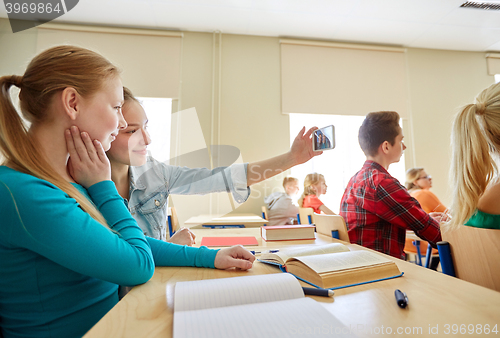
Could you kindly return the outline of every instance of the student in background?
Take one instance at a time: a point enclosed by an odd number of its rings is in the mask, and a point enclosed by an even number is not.
[[[405,148],[402,131],[399,122],[400,117],[397,112],[383,111],[368,114],[359,130],[359,143],[366,156],[366,161],[360,171],[353,176],[347,186],[341,201],[340,214],[345,219],[351,243],[355,243],[398,258],[405,259],[404,248],[407,229],[412,230],[420,237],[430,242],[434,248],[441,239],[439,225],[442,215],[436,213],[436,219],[427,214],[409,194],[407,190],[393,177],[387,171],[390,164],[398,162]]]
[[[410,195],[418,201],[421,207],[426,213],[441,212],[447,212],[447,208],[445,207],[434,193],[430,191],[432,184],[432,180],[431,176],[427,174],[424,168],[411,168],[406,171],[406,180],[405,185]],[[432,270],[436,270],[440,261],[438,256],[436,256],[438,253],[437,249],[432,249],[432,256],[430,267]],[[407,238],[404,250],[406,252],[417,253],[416,247],[413,243],[412,239]],[[428,246],[427,241],[420,241],[420,250],[425,251]]]
[[[127,126],[121,112],[123,101],[123,89],[118,69],[100,55],[82,48],[70,46],[58,46],[42,52],[31,61],[23,76],[0,76],[0,149],[5,158],[0,170],[0,280],[0,337],[81,337],[118,302],[118,285],[137,285],[147,282],[152,276],[156,266],[186,266],[251,269],[255,256],[240,246],[217,250],[181,246],[146,237],[130,214],[111,179],[111,168],[105,152],[120,131]],[[23,118],[30,123],[28,127],[10,100],[10,87],[14,85],[20,89],[19,96]]]
[[[412,168],[407,170],[406,175],[406,180],[405,184],[411,196],[415,198],[420,204],[423,210],[428,213],[435,212],[446,212],[447,208],[445,207],[434,193],[429,190],[432,186],[432,180],[431,176],[427,174],[423,168]]]
[[[283,181],[283,185],[285,192],[276,192],[266,197],[263,201],[267,204],[269,220],[268,226],[294,224],[297,219],[297,215],[299,211],[298,206],[293,203],[292,197],[298,193],[299,189],[299,179],[292,177],[285,177]]]
[[[452,152],[451,181],[454,188],[451,209],[452,220],[446,225],[454,229],[463,225],[493,229],[500,229],[500,186],[498,172],[498,157],[500,153],[500,82],[483,90],[475,99],[475,103],[463,106],[455,118],[452,129]]]
[[[313,173],[307,175],[304,181],[304,191],[301,197],[298,202],[299,206],[305,208],[312,208],[314,212],[319,214],[322,213],[331,215],[335,215],[335,213],[325,206],[323,202],[319,198],[321,194],[326,194],[327,190],[327,186],[323,174]]]
[[[290,152],[264,161],[242,164],[234,164],[229,167],[222,167],[211,170],[206,168],[191,168],[166,165],[147,155],[147,147],[151,142],[147,128],[148,119],[146,113],[141,105],[129,90],[125,88],[123,114],[128,126],[120,131],[107,154],[110,160],[112,171],[112,179],[122,197],[128,200],[128,206],[133,216],[146,235],[162,240],[166,240],[167,199],[170,194],[186,195],[230,191],[237,202],[242,203],[247,199],[250,193],[249,186],[282,172],[297,164],[305,162],[317,154],[312,151],[312,142],[311,133],[317,128],[312,128],[305,134],[303,128],[295,140]],[[176,243],[190,245],[193,241],[194,237],[188,229],[184,229],[179,234],[175,234],[170,240]]]

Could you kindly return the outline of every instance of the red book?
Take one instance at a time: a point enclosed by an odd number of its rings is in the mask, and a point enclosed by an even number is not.
[[[291,240],[308,240],[315,239],[315,226],[311,225],[284,225],[280,226],[261,226],[261,234],[262,238],[266,241]]]
[[[202,246],[213,247],[231,246],[240,244],[242,245],[257,246],[258,242],[256,238],[252,236],[247,237],[203,237],[201,243]]]

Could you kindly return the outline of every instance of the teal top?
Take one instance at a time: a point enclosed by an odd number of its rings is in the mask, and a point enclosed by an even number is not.
[[[19,337],[81,337],[118,302],[118,285],[136,285],[147,282],[152,276],[155,266],[183,266],[214,267],[216,251],[205,247],[195,248],[177,245],[145,237],[126,207],[123,199],[119,195],[112,181],[102,181],[87,189],[75,184],[78,189],[93,202],[104,217],[112,231],[97,222],[81,209],[76,201],[51,183],[0,165],[0,325],[2,338]]]
[[[500,229],[500,215],[496,214],[490,214],[477,210],[475,214],[465,223],[465,225],[479,228],[492,229]]]

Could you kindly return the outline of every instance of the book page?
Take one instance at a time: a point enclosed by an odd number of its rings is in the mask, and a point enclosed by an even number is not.
[[[181,282],[177,282],[175,286],[174,311],[184,311],[206,309],[224,307],[236,305],[274,301],[298,298],[303,298],[304,296],[301,286],[295,277],[289,274],[279,273],[280,274],[257,275],[238,277],[193,281]]]
[[[349,333],[349,329],[321,305],[312,299],[303,297],[298,299],[227,307],[221,308],[190,311],[175,311],[174,316],[173,334],[174,338],[192,337],[203,338],[210,338],[214,337],[223,338],[264,338],[269,337],[273,338],[298,337],[353,337]]]
[[[340,243],[333,243],[325,245],[314,245],[299,247],[295,247],[291,248],[283,249],[276,253],[262,253],[259,260],[276,259],[278,256],[278,261],[281,260],[280,264],[284,264],[289,258],[294,257],[298,257],[312,255],[320,255],[328,253],[345,252],[349,252],[349,248],[345,245]]]
[[[314,256],[309,256],[295,257],[293,258],[303,263],[318,273],[321,273],[335,271],[339,271],[380,264],[393,262],[392,261],[382,256],[372,252],[362,250],[358,251],[330,254],[326,254]]]

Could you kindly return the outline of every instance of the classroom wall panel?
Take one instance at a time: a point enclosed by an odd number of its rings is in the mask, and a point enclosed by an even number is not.
[[[287,152],[290,147],[289,143],[290,135],[288,116],[280,113],[280,55],[278,42],[277,38],[237,35],[223,35],[222,41],[221,114],[221,144],[233,144],[242,151],[243,162],[253,162],[263,160]],[[263,198],[270,193],[273,188],[280,187],[282,183],[283,174],[252,186],[252,193],[247,202],[239,208],[239,212],[251,212],[260,214],[259,210],[263,203]]]
[[[31,59],[36,55],[36,44],[38,33],[37,29],[31,29],[13,34],[8,20],[0,18],[0,75],[22,75]]]
[[[446,206],[450,207],[452,190],[449,184],[449,171],[451,156],[450,138],[452,121],[459,107],[472,102],[480,91],[494,83],[494,78],[486,73],[485,53],[421,49],[408,49],[408,63],[412,116],[412,125],[415,159],[415,166],[424,167],[433,178],[433,191]]]
[[[195,107],[207,145],[211,142],[235,146],[240,149],[243,162],[252,162],[264,159],[286,152],[289,148],[289,127],[288,116],[280,113],[280,90],[279,47],[277,38],[233,35],[223,34],[220,40],[218,34],[186,32],[184,34],[182,69],[181,110]],[[262,204],[264,195],[282,184],[278,177],[252,186],[252,193],[247,202],[240,206],[236,212],[257,212]],[[210,210],[208,203],[197,204],[207,214]],[[217,199],[223,199],[227,197],[222,195],[213,198],[212,203],[217,203]],[[195,201],[205,201],[200,197],[196,197]],[[220,114],[219,109],[219,85],[220,87]],[[219,81],[219,57],[220,59],[220,84]],[[193,213],[186,207],[184,212]]]

